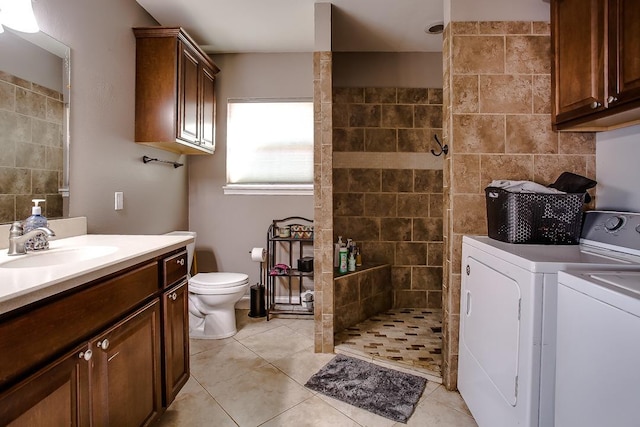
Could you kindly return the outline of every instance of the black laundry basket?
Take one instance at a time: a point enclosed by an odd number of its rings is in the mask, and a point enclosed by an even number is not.
[[[516,193],[495,187],[485,188],[488,228],[488,236],[494,239],[511,243],[570,245],[579,243],[583,214],[584,193],[549,194]]]

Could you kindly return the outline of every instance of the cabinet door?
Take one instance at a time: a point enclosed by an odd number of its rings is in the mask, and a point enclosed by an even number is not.
[[[86,344],[63,357],[6,392],[0,395],[0,425],[33,427],[34,426],[86,426],[90,424],[89,375],[89,364],[87,360],[92,357]]]
[[[199,78],[199,61],[197,55],[187,46],[183,43],[179,43],[181,53],[178,77],[178,121],[177,125],[178,133],[178,139],[191,143],[198,143],[200,137],[198,133],[199,129],[198,121],[199,117],[199,94],[198,90]]]
[[[160,345],[160,312],[159,301],[156,299],[126,318],[91,341],[90,345],[93,350],[92,383],[92,401],[94,426],[140,426],[149,424],[157,418],[161,410]]]
[[[605,6],[602,0],[553,0],[551,9],[553,53],[554,113],[556,123],[583,116],[605,108],[605,81],[604,58],[605,53],[604,38]]]
[[[215,151],[215,115],[216,111],[215,92],[215,74],[207,67],[202,67],[201,79],[202,89],[202,118],[201,143],[204,147],[212,151]]]
[[[163,294],[163,310],[164,366],[164,389],[165,406],[169,406],[188,379],[189,375],[188,295],[186,280],[183,283],[168,291]]]
[[[613,106],[634,100],[640,99],[640,3],[636,0],[609,0],[609,40],[610,44],[609,63],[609,96],[608,100]]]

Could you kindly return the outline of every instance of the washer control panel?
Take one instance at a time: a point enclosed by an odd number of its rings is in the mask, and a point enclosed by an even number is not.
[[[625,248],[634,251],[640,251],[640,213],[628,212],[604,211],[589,211],[585,213],[581,237],[593,243],[602,243],[619,247],[622,252]]]

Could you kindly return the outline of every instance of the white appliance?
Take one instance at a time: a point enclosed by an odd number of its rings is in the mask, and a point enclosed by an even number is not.
[[[640,214],[593,211],[585,215],[582,236],[580,245],[557,246],[551,245],[510,244],[484,237],[463,236],[458,385],[459,391],[480,427],[496,427],[533,426],[550,427],[554,425],[554,400],[557,282],[558,272],[562,270],[586,271],[591,270],[640,270],[640,229]]]
[[[603,426],[632,427],[640,425],[640,370],[638,366],[640,359],[640,272],[595,272],[575,274],[560,273],[558,277],[558,314],[557,325],[555,422],[557,426],[570,427],[599,427]]]

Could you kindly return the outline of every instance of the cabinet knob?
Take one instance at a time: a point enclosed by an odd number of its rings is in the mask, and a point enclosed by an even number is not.
[[[185,262],[184,258],[179,259],[177,260],[177,264],[181,265],[179,266],[184,266],[184,262]]]
[[[80,359],[84,359],[85,361],[89,361],[92,357],[92,352],[90,349],[79,353],[79,357]]]
[[[616,102],[618,100],[617,97],[613,96],[609,96],[607,99],[607,103],[611,104],[612,103]]]
[[[110,344],[108,339],[105,338],[104,340],[100,341],[98,341],[97,346],[99,348],[104,349],[102,350],[107,350]]]
[[[596,109],[602,106],[603,105],[599,102],[595,101],[590,104],[591,109]]]
[[[177,293],[175,292],[173,292],[173,293],[169,295],[169,298],[174,301],[176,301],[177,297]]]

